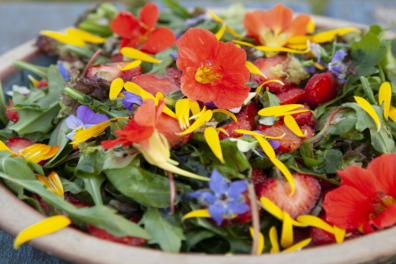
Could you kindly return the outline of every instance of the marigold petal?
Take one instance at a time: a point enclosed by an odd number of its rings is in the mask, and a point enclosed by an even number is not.
[[[392,106],[390,106],[389,111],[389,117],[390,117],[392,121],[396,123],[396,108]]]
[[[125,67],[122,68],[121,71],[126,71],[134,68],[140,65],[141,65],[142,61],[140,60],[137,60],[133,61],[125,66]]]
[[[287,127],[295,134],[300,137],[306,137],[307,133],[306,135],[307,132],[304,134],[301,130],[294,118],[290,115],[288,114],[284,116],[284,122]]]
[[[312,238],[308,238],[282,251],[282,253],[285,252],[289,252],[298,251],[300,250],[309,244],[312,240]]]
[[[39,83],[39,81],[33,77],[33,76],[29,74],[28,76],[27,74],[27,76],[34,86],[37,86]]]
[[[50,172],[52,173],[48,176],[48,180],[54,188],[59,196],[63,197],[64,195],[64,190],[63,185],[59,176],[56,172]]]
[[[56,145],[52,147],[48,152],[43,155],[43,159],[46,160],[51,158],[58,152],[59,148],[59,146],[56,146]]]
[[[189,101],[191,111],[193,115],[194,116],[195,116],[199,114],[201,110],[197,101]]]
[[[111,82],[110,90],[109,95],[110,100],[114,101],[120,93],[122,90],[124,86],[124,82],[123,79],[119,78],[117,78]]]
[[[183,130],[187,129],[190,125],[189,118],[190,107],[190,103],[189,99],[184,98],[186,99],[181,99],[176,102],[175,107],[176,119],[178,120],[180,128]]]
[[[264,209],[271,214],[280,220],[283,220],[284,215],[282,210],[275,204],[269,199],[266,197],[261,197],[260,200],[261,204],[262,204]]]
[[[308,46],[306,45],[307,41],[313,42],[313,36],[310,36],[302,35],[300,36],[294,36],[289,38],[288,41],[288,46],[293,46],[293,44],[295,45],[300,44],[298,45],[303,45],[304,47]]]
[[[9,153],[14,153],[0,140],[0,151],[1,151],[5,150],[11,152]]]
[[[314,115],[314,111],[313,111],[306,109],[304,110],[299,110],[286,112],[280,113],[273,115],[275,117],[283,116],[287,115],[291,115],[300,113],[307,112],[311,111]]]
[[[280,252],[279,244],[278,239],[277,231],[275,227],[276,226],[272,226],[269,231],[269,236],[272,247],[271,248],[270,253],[276,253]]]
[[[384,101],[384,116],[386,120],[388,120],[391,103],[392,91],[391,87],[389,83],[390,82],[384,82],[381,86],[379,90],[378,98],[379,100],[379,105],[381,105]]]
[[[134,94],[140,95],[141,91],[144,91],[140,86],[135,83],[131,82],[125,82],[124,85],[125,90],[127,90],[129,92],[136,93]]]
[[[310,49],[310,45],[307,45],[307,49],[303,50],[297,50],[288,48],[280,47],[261,46],[255,46],[256,49],[265,52],[284,52],[300,54],[304,54],[309,52],[311,48]]]
[[[216,157],[223,163],[224,163],[224,160],[220,142],[219,137],[216,131],[213,127],[207,127],[204,132],[204,136],[205,138],[207,143],[213,152]]]
[[[183,216],[182,221],[183,221],[190,218],[201,217],[209,218],[211,217],[208,211],[208,209],[201,209],[197,210],[190,212]]]
[[[219,30],[215,35],[218,40],[219,40],[223,37],[226,27],[226,26],[224,23]]]
[[[356,96],[354,97],[357,103],[372,117],[377,126],[377,130],[378,132],[381,128],[381,125],[380,120],[377,114],[371,105],[368,101],[361,97]]]
[[[263,78],[267,79],[267,78],[261,71],[261,70],[256,67],[252,62],[248,61],[246,61],[245,66],[249,69],[250,73],[262,76]],[[259,86],[265,85],[263,84]]]
[[[254,136],[263,137],[271,139],[279,139],[283,138],[286,134],[284,133],[283,135],[279,136],[270,136],[262,134],[257,132],[246,130],[239,129],[235,129],[234,131],[241,134],[248,134]]]
[[[264,116],[272,116],[276,115],[285,114],[290,111],[303,107],[305,106],[298,104],[287,104],[289,105],[285,105],[269,107],[262,109],[258,112],[259,115]]]
[[[205,123],[210,121],[213,115],[212,111],[210,110],[207,111],[199,116],[193,124],[186,130],[181,133],[178,133],[178,135],[184,135],[189,134],[193,132],[197,129],[204,125]]]
[[[222,113],[229,116],[230,117],[236,122],[238,122],[236,117],[232,112],[222,109],[216,109],[211,111],[214,113]]]
[[[243,34],[239,34],[232,28],[228,25],[226,23],[226,28],[228,32],[232,35],[237,38],[242,38],[243,36]]]
[[[127,47],[125,47],[120,50],[121,54],[132,59],[139,60],[152,63],[160,63],[161,61],[143,52],[133,48]]]
[[[264,249],[264,244],[265,242],[263,234],[260,231],[259,233],[259,240],[257,252],[257,255],[261,255]],[[249,230],[252,237],[254,240],[254,229],[251,227],[249,227]]]
[[[104,43],[106,40],[106,38],[100,37],[80,29],[68,28],[66,31],[68,35],[76,37],[81,39],[86,42],[90,43],[99,44]]]
[[[356,28],[352,27],[349,27],[345,28],[338,29],[322,32],[317,34],[312,37],[312,42],[317,43],[321,43],[328,42],[334,39],[336,35],[341,36],[351,32],[355,32],[360,33],[360,30]]]
[[[283,248],[287,248],[293,245],[293,239],[294,241],[293,234],[293,227],[290,215],[286,212],[283,212],[283,219],[282,232],[281,236],[280,243]]]
[[[256,135],[254,136],[259,143],[263,150],[270,160],[276,160],[276,155],[274,150],[267,140],[266,140],[261,136],[256,136]]]
[[[220,128],[216,128],[216,132],[217,131],[220,133],[221,132],[227,135],[228,137],[229,135],[229,134],[224,128],[218,127]]]
[[[58,194],[52,185],[46,177],[42,176],[37,176],[37,178],[41,183],[47,187],[48,187],[48,191],[49,191],[54,194]]]
[[[263,83],[259,86],[257,87],[255,92],[258,93],[260,93],[263,86],[268,83],[274,82],[278,83],[282,85],[284,85],[284,83],[282,81],[273,79],[274,80],[269,80]]]
[[[319,228],[328,232],[332,234],[334,234],[334,228],[329,224],[323,220],[318,217],[311,215],[299,215],[296,220],[300,223],[303,224]]]
[[[316,27],[315,23],[316,24],[314,19],[312,17],[307,26],[307,33],[311,34],[312,33],[315,31],[315,25]]]
[[[219,23],[223,24],[224,23],[223,20],[216,15],[212,12],[208,10],[207,11],[213,19],[217,21]]]
[[[66,227],[71,224],[71,220],[63,215],[55,215],[57,216],[52,216],[25,229],[19,233],[14,242],[14,249],[18,249],[20,245],[32,239],[55,232]]]
[[[233,40],[234,43],[237,44],[238,44],[250,47],[255,47],[255,45],[247,42],[237,40]]]
[[[295,190],[295,182],[293,177],[291,173],[283,163],[277,159],[271,159],[271,161],[275,166],[279,168],[279,169],[285,177],[289,183],[291,189],[290,196],[293,195],[293,194]]]
[[[342,229],[337,227],[337,226],[334,225],[334,235],[337,243],[342,243],[344,241],[346,233],[346,229]]]
[[[41,30],[40,35],[44,35],[54,39],[63,43],[72,45],[79,46],[81,47],[85,45],[85,43],[82,39],[75,36],[72,36],[60,33],[53,31],[42,31]]]

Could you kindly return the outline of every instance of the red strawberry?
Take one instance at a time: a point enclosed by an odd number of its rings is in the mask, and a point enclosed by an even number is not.
[[[115,242],[133,246],[140,246],[146,242],[146,240],[142,238],[132,237],[131,236],[117,237],[107,232],[106,230],[98,228],[89,224],[86,224],[87,229],[89,234],[100,239],[102,239]],[[128,220],[135,222],[135,217]]]
[[[283,121],[278,121],[272,126],[258,125],[257,130],[261,131],[264,134],[270,136],[280,136],[286,134],[283,138],[277,140],[281,143],[279,148],[275,151],[283,153],[289,153],[299,148],[303,141],[310,138],[314,137],[314,132],[311,127],[305,125],[300,127],[303,133],[307,130],[307,135],[304,139],[296,135],[285,125]]]
[[[165,75],[144,74],[139,76],[138,76],[131,79],[131,81],[135,83],[148,92],[155,96],[156,96],[157,92],[161,92],[164,96],[167,96],[169,92],[175,91],[180,89],[180,83],[177,82],[173,77]]]
[[[180,136],[175,134],[177,133],[181,133],[182,131],[177,120],[175,118],[171,117],[164,113],[162,113],[157,120],[156,124],[156,128],[157,128],[159,133],[160,133],[166,137],[170,146],[174,148],[182,145],[188,142],[188,140],[192,137],[192,133],[191,133],[187,135],[184,135]]]
[[[292,115],[296,121],[298,125],[302,126],[305,125],[309,126],[313,128],[315,127],[316,123],[316,119],[312,112],[311,111],[307,111],[309,112],[306,112],[295,114]],[[300,108],[298,108],[292,111],[303,110],[310,110],[310,108],[308,104],[304,104],[304,106]],[[280,118],[283,119],[283,118],[284,117]]]
[[[222,140],[228,138],[238,138],[243,136],[243,134],[238,133],[233,130],[238,129],[247,130],[251,131],[252,129],[250,124],[247,120],[243,119],[237,119],[238,123],[234,121],[221,127],[222,128],[228,133],[228,135],[223,132],[220,132],[219,135],[219,139]]]
[[[329,101],[336,98],[338,85],[336,76],[329,72],[325,73],[317,74],[313,75],[306,85],[305,89],[305,93],[301,99],[301,103],[302,102],[308,103],[311,107],[315,107],[321,104]]]
[[[180,81],[182,76],[182,72],[179,70],[175,68],[167,67],[166,68],[167,75],[173,77],[175,81],[177,81],[180,85]]]
[[[129,64],[131,62],[126,61],[124,62],[117,62],[101,64],[90,67],[87,72],[87,77],[92,77],[96,75],[101,78],[105,79],[110,82],[117,78],[121,78],[125,81],[123,82],[129,81],[134,77],[141,75],[141,70],[140,66],[138,66],[129,70],[125,71],[121,71],[118,66],[122,68]]]
[[[293,104],[298,102],[303,95],[304,94],[304,90],[300,88],[294,87],[293,87],[283,91],[276,94],[275,95],[279,98],[280,102],[280,105]]]
[[[236,114],[237,119],[241,118],[246,120],[250,123],[252,130],[255,130],[257,125],[256,124],[255,118],[258,114],[258,111],[262,109],[261,108],[257,103],[253,102],[246,106],[243,106],[240,112],[241,113]],[[243,114],[244,112],[245,114],[245,115]]]
[[[252,181],[254,185],[257,194],[261,186],[265,181],[267,179],[266,175],[262,172],[262,170],[255,168],[253,168],[252,171]]]
[[[32,193],[32,198],[36,200],[39,204],[41,208],[42,208],[46,215],[49,215],[51,211],[51,207],[48,204],[48,203],[43,200],[40,196],[34,193]]]
[[[47,87],[48,87],[48,83],[46,79],[42,78],[39,82],[36,87],[38,88]]]
[[[306,175],[298,173],[293,173],[293,177],[295,182],[295,192],[290,197],[290,185],[286,179],[280,179],[268,178],[262,186],[259,192],[259,197],[266,197],[278,206],[282,210],[288,213],[292,219],[296,219],[300,215],[308,214],[315,206],[319,198],[321,192],[321,188],[318,180],[309,175]]]
[[[260,69],[263,74],[267,77],[267,79],[259,75],[253,74],[251,74],[251,80],[256,82],[257,84],[261,84],[269,80],[279,80],[286,84],[282,85],[278,83],[274,82],[269,83],[265,85],[265,88],[268,87],[270,92],[280,92],[285,90],[290,87],[290,84],[286,83],[284,78],[278,77],[274,74],[271,72],[271,68],[279,64],[284,63],[285,59],[277,57],[273,58],[261,58],[257,59],[254,63],[255,66]]]
[[[124,57],[123,55],[119,53],[119,54],[114,55],[109,58],[114,62],[123,62],[123,57]]]
[[[19,137],[15,137],[13,138],[9,138],[5,143],[8,148],[12,151],[16,153],[17,153],[21,150],[34,144],[36,143],[34,142],[24,138]]]
[[[18,122],[19,118],[19,115],[18,110],[9,110],[9,107],[15,106],[14,105],[14,104],[10,98],[9,103],[9,104],[8,108],[6,105],[6,117],[11,121],[15,123]]]
[[[233,222],[242,223],[246,223],[251,221],[252,219],[252,210],[250,209],[244,213],[239,215],[235,218],[234,217]],[[250,208],[251,206],[251,204],[250,199],[248,193],[248,191],[244,192],[242,195],[243,199],[244,197],[244,201]],[[259,214],[261,214],[261,208],[259,205],[258,208]]]

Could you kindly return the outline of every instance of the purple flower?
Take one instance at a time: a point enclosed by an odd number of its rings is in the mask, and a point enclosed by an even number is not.
[[[204,191],[191,193],[189,195],[193,197],[204,201],[209,204],[208,211],[212,219],[214,219],[219,227],[222,222],[225,216],[227,218],[231,218],[233,214],[243,214],[251,208],[243,201],[242,193],[247,190],[247,186],[246,182],[241,180],[229,183],[229,180],[224,177],[215,169],[214,169],[211,175],[211,178],[209,182],[209,186],[212,192],[208,191]]]
[[[275,139],[268,139],[268,142],[274,150],[278,149],[279,148],[281,144],[280,141],[279,141]]]
[[[172,52],[169,53],[169,55],[174,59],[172,60],[177,61],[177,57],[178,53]]]
[[[59,71],[65,80],[68,80],[66,81],[70,80],[71,76],[70,74],[67,74],[67,70],[63,65],[61,62],[59,62],[57,67]]]
[[[311,43],[311,51],[317,59],[317,63],[320,64],[321,64],[321,49],[320,51],[321,45],[316,43]]]
[[[68,128],[73,129],[73,131],[67,134],[67,138],[73,141],[76,139],[73,139],[73,138],[77,132],[81,130],[86,129],[100,123],[104,122],[108,120],[107,116],[103,114],[95,114],[95,112],[91,110],[88,106],[82,105],[81,106],[80,105],[76,111],[77,115],[78,116],[70,115],[65,121]]]
[[[336,52],[330,63],[328,65],[328,70],[337,76],[339,80],[341,80],[344,84],[346,81],[346,79],[345,78],[347,74],[348,69],[347,65],[342,62],[343,58],[348,55],[347,53],[341,50],[337,51]]]
[[[206,13],[199,15],[193,18],[187,19],[185,20],[184,25],[184,26],[191,27],[195,25],[201,21],[202,20],[206,20],[207,18],[207,17]]]
[[[130,111],[133,109],[134,105],[134,104],[141,105],[142,105],[143,101],[142,97],[139,95],[127,91],[123,91],[125,92],[122,92],[125,96],[122,101],[122,103],[126,109],[127,109]]]

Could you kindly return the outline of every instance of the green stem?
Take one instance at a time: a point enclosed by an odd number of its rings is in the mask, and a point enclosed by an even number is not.
[[[112,35],[113,33],[110,28],[111,27],[107,26],[99,25],[93,22],[88,21],[84,21],[79,24],[79,28],[85,31],[98,34],[104,37],[108,37]]]
[[[38,75],[43,78],[47,78],[47,68],[45,67],[38,66],[25,62],[17,60],[15,60],[14,63],[14,65],[18,68],[24,69],[32,72]]]
[[[74,89],[72,89],[68,87],[67,86],[64,90],[69,96],[77,100],[81,103],[86,104],[84,103],[88,103],[88,104],[92,102],[92,100],[89,96],[85,95],[82,93]]]
[[[377,101],[375,100],[373,92],[370,86],[370,84],[367,78],[363,76],[361,76],[360,79],[362,85],[365,93],[370,103],[370,104],[374,105],[378,105]]]
[[[171,159],[168,159],[167,162],[173,165],[178,166],[179,164],[180,163]]]
[[[386,81],[384,71],[381,64],[378,64],[379,71],[379,75],[381,82],[382,83]]]

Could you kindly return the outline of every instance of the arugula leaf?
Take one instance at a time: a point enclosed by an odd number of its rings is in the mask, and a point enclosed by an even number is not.
[[[152,69],[148,73],[159,75],[167,75],[166,68],[167,67],[171,65],[174,61],[171,55],[169,54],[172,52],[177,52],[178,50],[177,48],[173,47],[160,52],[155,55],[156,56],[154,57],[162,62],[155,64],[154,63]]]
[[[189,231],[185,234],[186,242],[186,251],[188,252],[197,244],[203,240],[210,238],[216,235],[215,233],[205,229],[199,229],[197,230],[193,230]]]
[[[191,16],[189,12],[182,6],[176,1],[170,0],[161,0],[164,4],[170,8],[173,12],[174,13],[179,16],[185,19],[187,18],[191,18]]]
[[[68,156],[69,153],[73,151],[72,145],[68,145],[69,140],[66,136],[68,131],[70,130],[67,126],[65,120],[67,119],[63,119],[53,131],[50,138],[48,145],[53,146],[58,146],[59,148],[58,152],[44,165],[44,168],[50,168],[54,165],[58,163]]]
[[[333,149],[329,149],[331,150],[326,150],[319,156],[323,156],[324,162],[318,166],[317,171],[318,173],[329,174],[335,174],[337,169],[342,169],[343,159],[343,155],[341,151]]]

